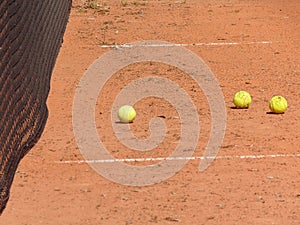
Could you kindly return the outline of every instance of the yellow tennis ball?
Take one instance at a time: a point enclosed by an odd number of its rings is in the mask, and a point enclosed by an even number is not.
[[[284,97],[277,95],[276,95],[272,97],[269,103],[269,107],[271,111],[271,112],[276,113],[284,113],[287,109],[288,105],[287,101]]]
[[[242,90],[242,91],[237,92],[234,96],[233,101],[234,105],[238,108],[248,108],[252,101],[251,95],[247,92]]]
[[[119,118],[121,122],[127,122],[125,123],[131,122],[135,119],[136,115],[136,111],[135,110],[132,106],[128,105],[123,105],[123,106],[119,108],[118,113],[118,118]]]

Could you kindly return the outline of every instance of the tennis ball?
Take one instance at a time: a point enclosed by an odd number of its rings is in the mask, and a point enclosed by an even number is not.
[[[237,92],[234,96],[233,101],[234,105],[238,108],[248,108],[252,101],[252,99],[249,93],[245,91],[242,90],[242,91]]]
[[[135,119],[136,115],[136,111],[135,110],[132,106],[128,105],[124,105],[120,107],[118,111],[118,118],[119,118],[121,122],[127,122],[125,123],[131,122]]]
[[[277,95],[276,95],[272,97],[269,103],[269,107],[271,111],[271,112],[276,113],[284,113],[287,109],[288,105],[287,101],[284,97]]]

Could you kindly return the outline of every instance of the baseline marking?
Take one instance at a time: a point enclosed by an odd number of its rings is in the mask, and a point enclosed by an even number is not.
[[[140,45],[143,47],[179,47],[198,46],[216,46],[235,45],[245,45],[264,44],[272,44],[272,42],[270,41],[259,41],[257,42],[217,42],[201,43],[183,44],[185,43],[179,44],[172,44],[174,43],[166,44],[150,44]],[[123,48],[133,48],[134,46],[135,45],[127,44],[123,44],[117,45],[111,44],[113,45],[98,45],[102,48],[118,48],[116,49]]]
[[[96,160],[78,160],[56,161],[56,163],[63,164],[73,164],[92,163],[105,163],[126,162],[139,162],[160,161],[164,161],[162,160],[171,161],[179,161],[183,160],[187,161],[192,160],[202,160],[204,159],[203,155],[198,157],[167,157],[147,158],[128,158],[118,159],[100,160],[102,159]],[[231,156],[220,156],[214,157],[217,159],[256,159],[273,158],[277,158],[296,157],[300,157],[300,154],[272,154],[268,155],[251,155]]]

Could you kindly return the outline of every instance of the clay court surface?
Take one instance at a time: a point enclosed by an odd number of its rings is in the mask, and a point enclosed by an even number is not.
[[[54,70],[48,104],[50,115],[44,132],[39,142],[22,161],[15,176],[9,203],[0,220],[0,224],[12,225],[59,224],[65,225],[132,224],[219,224],[293,225],[300,224],[300,85],[300,15],[300,4],[299,0],[249,1],[228,0],[216,1],[189,0],[183,1],[154,0],[142,1],[123,0],[99,1],[97,5],[82,6],[82,1],[74,2],[61,51]],[[184,168],[170,178],[157,184],[140,187],[117,184],[101,176],[86,163],[76,162],[84,159],[75,141],[72,125],[72,106],[75,90],[85,71],[96,59],[112,49],[104,45],[123,44],[143,40],[158,40],[181,44],[204,60],[216,77],[223,92],[227,115],[226,133],[217,158],[204,173],[198,170],[200,159],[190,160]],[[151,118],[158,116],[166,122],[168,131],[164,141],[154,150],[146,152],[136,152],[126,148],[115,137],[112,129],[111,108],[114,99],[124,85],[137,78],[155,75],[171,79],[187,91],[197,108],[202,129],[193,157],[202,157],[209,138],[211,119],[207,100],[198,85],[186,74],[174,67],[160,63],[145,62],[128,66],[112,76],[100,94],[95,111],[95,119],[99,135],[113,156],[120,159],[133,158],[167,157],[175,148],[180,136],[180,119],[172,106],[162,99],[152,98],[145,99],[135,105],[138,116],[130,126],[136,136],[146,138],[150,135],[148,125]],[[269,114],[268,101],[275,94],[284,95],[290,104],[287,113],[278,115]],[[233,109],[232,99],[235,92],[242,89],[249,91],[253,98],[250,108],[242,110]]]

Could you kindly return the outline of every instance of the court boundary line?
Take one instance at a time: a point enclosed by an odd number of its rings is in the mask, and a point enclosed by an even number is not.
[[[151,158],[153,157],[145,158],[126,158],[116,159],[118,158],[112,159],[108,159],[86,160],[74,160],[56,161],[56,163],[61,164],[73,164],[94,163],[102,163],[131,162],[135,162],[164,161],[164,160],[169,161],[180,161],[185,160],[183,161],[198,160],[203,160],[205,157],[202,156],[198,156],[193,157],[159,157]],[[243,155],[237,156],[239,155],[231,156],[227,155],[223,156],[218,156],[214,159],[232,159],[230,160],[237,159],[255,159],[276,158],[284,158],[293,157],[295,158],[300,157],[300,154],[269,154],[267,155]],[[214,157],[206,157],[208,159],[210,158],[214,158]]]
[[[272,42],[270,41],[253,41],[251,42],[218,42],[198,43],[177,43],[155,44],[150,44],[138,45],[141,47],[180,47],[199,46],[217,46],[236,45],[248,45],[267,44],[272,44]],[[102,48],[114,48],[118,49],[127,48],[132,48],[136,45],[132,44],[100,44],[102,45],[98,45]]]

